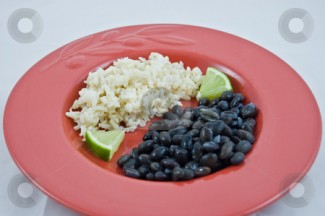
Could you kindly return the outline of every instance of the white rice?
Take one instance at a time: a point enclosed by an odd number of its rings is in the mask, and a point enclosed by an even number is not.
[[[109,130],[124,130],[128,132],[133,131],[139,126],[143,127],[150,118],[161,115],[177,104],[181,105],[180,99],[188,100],[196,95],[202,80],[202,74],[200,69],[196,67],[192,69],[188,67],[185,70],[183,62],[179,62],[171,63],[168,57],[154,52],[150,54],[148,61],[141,57],[137,60],[126,58],[119,59],[111,66],[105,70],[101,68],[94,72],[89,73],[88,77],[85,82],[87,86],[79,91],[79,98],[75,100],[69,111],[65,114],[76,122],[75,130],[80,130],[80,136],[84,136],[87,131],[102,129]]]

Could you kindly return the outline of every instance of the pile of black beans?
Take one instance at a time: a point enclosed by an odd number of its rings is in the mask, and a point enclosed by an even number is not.
[[[164,113],[162,120],[150,123],[148,132],[143,136],[143,141],[139,146],[132,149],[130,154],[126,154],[120,157],[117,163],[122,168],[126,176],[141,179],[161,181],[175,181],[188,180],[199,177],[205,176],[231,165],[237,165],[243,162],[246,154],[250,151],[255,140],[254,134],[254,130],[256,123],[257,107],[252,103],[244,104],[244,96],[240,93],[234,93],[231,91],[226,91],[218,98],[210,101],[206,98],[201,98],[198,103],[198,107],[187,107],[183,110],[181,106],[175,105],[171,111]]]

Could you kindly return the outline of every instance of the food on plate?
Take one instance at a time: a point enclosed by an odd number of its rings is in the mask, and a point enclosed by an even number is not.
[[[257,107],[252,103],[244,104],[245,97],[240,93],[235,93],[231,91],[224,91],[219,97],[212,100],[205,98],[199,99],[197,107],[187,107],[183,110],[180,106],[176,105],[168,112],[163,115],[163,119],[158,121],[152,122],[149,127],[149,131],[143,136],[143,141],[139,146],[132,149],[130,154],[126,154],[120,157],[117,163],[123,170],[124,174],[129,177],[148,180],[165,181],[174,181],[189,180],[194,178],[201,177],[220,170],[231,165],[237,165],[243,162],[247,153],[250,152],[255,141],[254,130],[256,125]]]
[[[121,130],[105,131],[100,130],[96,131],[87,131],[85,135],[86,143],[89,150],[98,157],[102,159],[107,161],[111,160],[114,154],[117,150],[119,146],[122,142],[124,138],[125,134],[125,132]]]
[[[212,67],[208,67],[206,73],[206,74],[203,79],[202,84],[199,91],[197,95],[197,99],[204,98],[208,98],[206,99],[212,100],[216,98],[221,96],[221,94],[225,91],[232,91],[232,88],[231,83],[228,77],[222,72],[217,69]]]
[[[184,68],[183,62],[170,62],[168,57],[154,52],[146,59],[141,57],[137,60],[133,60],[126,57],[116,60],[111,66],[106,69],[100,68],[96,71],[90,73],[85,81],[86,87],[79,91],[79,98],[75,100],[69,111],[65,114],[74,120],[75,124],[74,130],[80,130],[80,136],[84,136],[86,131],[105,130],[123,130],[127,132],[132,132],[139,126],[145,126],[146,122],[155,116],[160,116],[174,106],[182,104],[179,99],[188,100],[196,96],[200,86],[202,77],[202,71],[197,67],[191,69],[190,67]],[[150,98],[146,97],[149,91]]]

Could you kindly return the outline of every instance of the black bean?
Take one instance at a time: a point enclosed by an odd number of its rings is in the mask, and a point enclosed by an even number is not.
[[[207,167],[199,167],[199,168],[195,170],[195,175],[196,177],[200,177],[205,176],[211,173],[211,168]]]
[[[198,137],[199,135],[199,130],[197,129],[193,129],[189,131],[188,134],[192,136],[194,139],[194,137]]]
[[[155,180],[155,174],[150,172],[148,173],[147,173],[145,178],[148,180]]]
[[[212,171],[213,172],[220,170],[226,167],[228,165],[224,163],[220,160],[218,160],[216,164],[213,166]]]
[[[224,130],[225,124],[223,121],[219,120],[212,122],[208,122],[204,125],[207,127],[211,129],[212,129],[213,135],[214,136],[218,136],[216,135],[222,134],[220,133]]]
[[[138,169],[139,172],[142,178],[146,178],[144,177],[148,174],[146,173],[149,173],[149,171],[148,167],[144,166],[140,166]]]
[[[198,119],[200,116],[200,109],[196,108],[195,110],[194,108],[192,115],[192,119],[191,120],[195,122],[197,119],[198,121]]]
[[[170,130],[177,127],[178,125],[178,120],[169,120],[165,119],[165,120],[156,121],[150,124],[148,128],[150,130],[161,131],[165,131]]]
[[[153,149],[155,149],[161,146],[159,145],[161,144],[156,143],[155,145],[154,143]]]
[[[152,162],[150,165],[150,167],[151,171],[156,172],[161,170],[162,168],[159,162]]]
[[[244,154],[248,153],[251,149],[252,147],[251,143],[246,140],[243,140],[239,142],[235,147],[235,151],[244,153]]]
[[[159,171],[155,173],[155,179],[159,181],[165,181],[169,179],[167,174],[161,171]]]
[[[189,120],[193,119],[193,112],[191,111],[185,111],[183,115],[182,114],[181,119],[185,119]]]
[[[245,158],[245,154],[241,152],[237,152],[231,157],[230,162],[231,164],[236,165],[237,165],[243,162]]]
[[[221,94],[220,99],[221,100],[225,100],[229,102],[233,99],[235,95],[234,94],[232,91],[225,91]]]
[[[140,154],[138,158],[139,162],[142,164],[149,164],[151,161],[151,159],[149,155],[147,154]]]
[[[198,103],[199,107],[201,105],[208,106],[209,104],[210,103],[208,98],[201,98]]]
[[[168,175],[170,175],[172,173],[172,169],[166,168],[165,170],[164,168],[164,173]]]
[[[203,143],[203,149],[204,151],[209,153],[210,152],[216,152],[220,148],[218,144],[212,141],[208,142]]]
[[[165,119],[172,120],[178,120],[179,118],[177,115],[172,112],[167,112],[163,114],[163,118]]]
[[[173,169],[173,168],[181,166],[175,161],[177,160],[170,158],[165,158],[167,159],[162,159],[160,163],[161,163],[162,166],[169,169]]]
[[[185,149],[187,150],[192,149],[193,146],[192,141],[192,136],[188,134],[185,134],[182,139],[180,145],[180,147]]]
[[[172,139],[171,137],[167,131],[162,131],[159,135],[159,140],[161,145],[168,146],[170,146],[172,143]]]
[[[212,141],[213,137],[213,131],[209,128],[207,127],[203,127],[200,132],[200,139],[202,143],[209,141]]]
[[[226,136],[231,137],[233,134],[232,129],[226,124],[225,123],[224,128],[221,134]]]
[[[201,109],[200,111],[200,115],[201,119],[205,120],[206,121],[215,121],[219,119],[219,114],[210,109]]]
[[[223,160],[228,159],[233,155],[233,151],[235,144],[233,142],[229,141],[225,142],[221,148],[220,155],[220,159]]]
[[[129,159],[129,160],[124,163],[123,168],[123,169],[130,168],[137,168],[139,164],[139,163],[138,159],[132,158]]]
[[[189,180],[194,178],[195,174],[195,172],[193,170],[189,169],[184,169],[184,178],[183,176],[182,180]]]
[[[167,148],[163,146],[160,146],[158,147],[151,152],[150,156],[152,160],[156,161],[160,160],[165,156],[169,154],[168,148]]]
[[[181,117],[183,113],[183,110],[181,106],[180,105],[176,105],[172,108],[172,112],[178,116],[179,117]]]
[[[223,100],[222,99],[219,103],[218,101],[217,107],[222,111],[228,110],[229,109],[229,105],[227,101]]]
[[[119,167],[120,165],[121,169],[125,163],[130,159],[130,155],[126,154],[122,156],[118,159],[117,163]]]
[[[174,181],[178,181],[183,179],[185,174],[184,169],[180,168],[181,167],[177,167],[173,169],[172,174],[172,180]]]
[[[236,144],[240,142],[242,140],[240,138],[236,136],[232,136],[231,138],[230,136],[231,141],[232,141]]]
[[[203,147],[199,142],[195,142],[197,143],[194,143],[193,148],[191,152],[192,156],[192,159],[195,161],[199,161],[201,158],[203,154]]]
[[[172,138],[174,135],[182,135],[188,132],[188,129],[182,126],[178,126],[180,127],[177,127],[173,129],[170,130],[169,133]]]
[[[169,148],[169,153],[171,156],[175,156],[176,150],[180,148],[178,145],[171,145]]]
[[[174,135],[172,138],[172,144],[175,145],[180,145],[180,143],[183,137],[183,135]]]
[[[244,96],[240,93],[236,93],[234,97],[230,103],[230,107],[232,108],[237,106],[244,100]]]
[[[212,169],[216,164],[218,160],[218,158],[216,154],[214,153],[208,153],[204,155],[203,155],[201,159],[200,160],[199,165],[202,166],[206,166],[211,168]]]
[[[227,125],[231,125],[232,122],[238,118],[237,114],[231,111],[225,111],[220,114],[220,119],[224,121]]]
[[[250,118],[248,118],[243,124],[241,128],[244,130],[249,131],[251,133],[253,133],[255,128],[256,122],[254,119]]]
[[[236,134],[240,139],[249,141],[249,142],[253,143],[255,142],[255,138],[253,134],[247,131],[243,130],[238,130]]]
[[[179,119],[178,126],[184,126],[182,127],[190,128],[193,124],[193,122],[191,120],[187,119],[181,119],[180,121]]]
[[[217,98],[213,100],[210,102],[210,107],[214,107],[217,106],[217,105],[220,100],[221,99]]]
[[[132,178],[139,178],[137,179],[141,178],[141,174],[140,173],[137,169],[131,168],[125,168],[124,171],[125,175]]]
[[[237,107],[230,108],[232,109],[230,111],[234,113],[238,116],[240,113],[240,109],[237,105]]]
[[[153,140],[156,144],[159,138],[159,133],[156,131],[148,131],[143,138],[144,141],[149,140]]]
[[[257,110],[256,106],[252,103],[250,103],[242,107],[241,111],[241,115],[244,119],[247,118],[252,118],[256,116],[257,114]]]
[[[228,141],[230,141],[230,138],[226,136],[221,136],[220,141],[221,144],[223,144],[227,142]]]
[[[136,147],[132,149],[130,153],[130,156],[134,158],[138,158],[139,156],[139,151],[137,147]]]
[[[194,161],[189,161],[189,162],[185,164],[184,168],[189,169],[195,170],[199,167],[198,162]]]
[[[193,143],[198,142],[200,142],[200,138],[198,137],[194,137],[193,139]]]
[[[147,153],[151,151],[152,150],[154,145],[154,141],[152,140],[147,140],[143,142],[138,146],[138,152],[139,154],[143,153]]]
[[[183,112],[183,113],[188,112],[192,112],[193,110],[193,108],[188,106],[188,107],[185,108]]]
[[[175,158],[178,163],[182,165],[186,164],[189,160],[189,154],[187,150],[182,148],[178,148],[177,150],[176,148],[175,154]]]
[[[222,136],[218,135],[214,137],[212,141],[217,144],[220,144],[221,142],[221,137]]]
[[[199,120],[195,122],[194,123],[192,126],[193,129],[201,130],[202,126],[203,127],[205,123],[205,121],[201,120]]]
[[[243,122],[242,118],[238,117],[237,120],[232,123],[232,127],[234,127],[238,129],[242,128],[243,124]]]

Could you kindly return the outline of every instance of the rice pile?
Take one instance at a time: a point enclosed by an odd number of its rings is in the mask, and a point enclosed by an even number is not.
[[[76,122],[75,130],[80,130],[80,136],[84,136],[87,130],[96,130],[100,129],[111,130],[124,130],[128,132],[133,131],[139,126],[143,127],[150,118],[161,115],[177,104],[181,105],[180,99],[188,100],[197,94],[202,78],[202,74],[200,69],[196,67],[192,69],[188,67],[185,70],[183,62],[171,63],[168,57],[152,52],[147,60],[141,57],[137,60],[126,58],[119,59],[111,66],[105,70],[101,68],[94,72],[90,72],[85,82],[87,86],[79,91],[79,98],[75,100],[69,111],[65,114]]]

